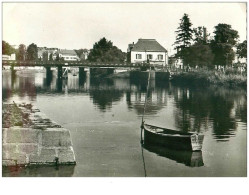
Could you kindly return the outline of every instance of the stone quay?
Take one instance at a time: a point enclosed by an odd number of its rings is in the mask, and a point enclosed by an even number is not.
[[[70,131],[64,128],[47,118],[45,114],[41,113],[40,110],[29,104],[18,104],[15,103],[11,104],[3,104],[3,117],[2,140],[2,166],[21,166],[44,165],[75,165],[76,161],[71,138]]]

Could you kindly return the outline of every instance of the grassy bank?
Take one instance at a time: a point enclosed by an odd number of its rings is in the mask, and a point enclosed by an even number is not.
[[[229,69],[223,72],[221,71],[209,70],[201,70],[193,72],[183,72],[177,73],[174,75],[172,75],[172,82],[179,83],[189,84],[194,85],[206,86],[211,84],[215,85],[219,85],[233,87],[245,87],[246,89],[247,83],[247,78],[246,74],[241,74],[238,72]]]

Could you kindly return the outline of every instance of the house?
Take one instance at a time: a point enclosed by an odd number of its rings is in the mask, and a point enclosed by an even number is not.
[[[52,59],[55,60],[56,58],[56,53],[58,52],[58,48],[52,48],[42,47],[38,47],[38,59],[40,59],[42,61],[49,61],[51,53],[52,55]]]
[[[184,68],[183,65],[183,60],[181,58],[177,57],[174,55],[170,57],[169,58],[169,67],[172,68],[183,69]]]
[[[4,55],[3,53],[2,57],[2,60],[16,60],[16,54],[14,53],[10,55]]]
[[[156,39],[139,39],[137,43],[135,44],[129,44],[128,47],[127,54],[128,52],[127,60],[128,62],[135,63],[144,63],[148,62],[151,64],[155,64],[165,66],[168,64],[168,54],[167,50],[156,41]]]
[[[78,61],[80,60],[75,51],[73,50],[66,50],[66,49],[64,50],[62,49],[58,51],[59,55],[59,58],[63,58],[65,62],[66,61]]]

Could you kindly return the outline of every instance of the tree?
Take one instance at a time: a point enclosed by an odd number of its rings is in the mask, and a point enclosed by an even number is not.
[[[180,21],[180,24],[176,31],[175,31],[177,35],[176,38],[176,40],[174,44],[177,51],[176,57],[181,57],[179,58],[183,59],[183,63],[185,64],[185,56],[186,48],[190,46],[193,39],[192,37],[193,31],[191,27],[192,25],[188,16],[185,12],[184,15]]]
[[[231,26],[232,25],[224,24],[218,24],[215,28],[214,35],[215,33],[214,40],[211,41],[211,44],[212,50],[214,54],[214,59],[213,63],[217,65],[226,65],[231,64],[233,59],[234,59],[235,53],[232,48],[234,47],[237,42],[237,40],[239,37],[238,33],[237,31],[232,29]]]
[[[42,58],[44,62],[47,62],[49,60],[48,56],[48,54],[49,56],[48,51],[44,51],[42,54]]]
[[[49,56],[49,61],[53,61],[53,53],[50,53]]]
[[[88,50],[86,49],[77,49],[79,50],[76,49],[75,51],[77,55],[80,59],[81,61],[85,61],[87,57]]]
[[[55,61],[60,61],[59,52],[58,54],[57,52]]]
[[[16,51],[10,44],[5,41],[2,41],[2,54],[5,55],[10,55],[16,52]]]
[[[25,60],[26,54],[26,46],[24,44],[20,44],[18,50],[17,55],[17,59],[22,61]]]
[[[93,49],[91,49],[88,58],[88,60],[92,62],[101,62],[116,63],[120,63],[124,62],[126,56],[127,55],[115,46],[113,46],[113,43],[105,38],[103,38],[99,40],[101,41],[96,42],[93,46]]]
[[[244,41],[243,42],[238,44],[237,47],[237,52],[235,53],[237,53],[239,58],[247,58],[247,41],[246,40]]]
[[[38,49],[36,44],[33,43],[29,45],[27,49],[27,60],[37,60],[38,58]]]
[[[195,44],[186,49],[185,58],[185,63],[192,67],[196,67],[195,66],[213,68],[213,64],[212,63],[214,56],[210,47],[210,45],[201,43],[195,43]]]

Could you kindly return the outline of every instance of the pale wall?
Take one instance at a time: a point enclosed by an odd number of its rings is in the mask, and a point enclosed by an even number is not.
[[[152,55],[152,60],[150,60],[151,63],[155,63],[159,62],[158,63],[163,65],[164,66],[168,64],[168,57],[166,52],[140,52],[132,51],[131,54],[131,63],[140,63],[145,61],[146,63],[147,61],[147,55],[150,54]],[[158,60],[157,57],[159,55],[163,55],[163,63]],[[142,59],[136,59],[136,54],[140,54],[142,55]]]

